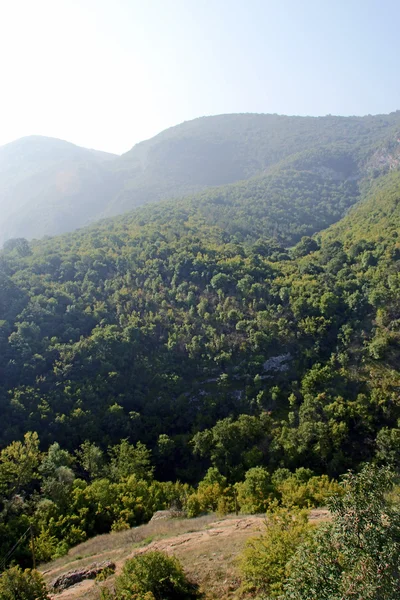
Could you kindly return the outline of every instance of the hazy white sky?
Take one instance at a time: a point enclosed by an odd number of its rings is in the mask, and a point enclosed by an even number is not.
[[[62,138],[83,146],[120,153],[167,127],[198,116],[231,112],[267,112],[291,114],[361,114],[389,112],[400,108],[400,82],[398,75],[400,4],[397,0],[40,0],[0,0],[0,145],[26,135],[39,134]]]

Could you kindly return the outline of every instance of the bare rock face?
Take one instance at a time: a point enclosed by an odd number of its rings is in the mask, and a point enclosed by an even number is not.
[[[159,520],[167,519],[182,518],[186,518],[187,516],[185,512],[181,510],[174,509],[170,509],[168,510],[164,510],[156,511],[150,521],[151,522],[153,522]]]
[[[288,360],[289,362],[292,358],[290,353],[280,355],[269,358],[263,365],[264,372],[273,371],[282,372],[289,369]]]
[[[397,134],[383,146],[376,151],[369,160],[366,166],[369,169],[374,169],[378,171],[385,172],[393,170],[398,170],[400,167],[400,138]]]
[[[94,563],[88,567],[68,572],[56,578],[51,584],[52,589],[55,591],[61,591],[79,583],[84,580],[89,579],[94,579],[106,569],[114,572],[116,567],[114,562],[106,561],[101,563]]]

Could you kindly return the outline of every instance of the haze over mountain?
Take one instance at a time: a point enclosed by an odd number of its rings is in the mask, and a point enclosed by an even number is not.
[[[0,148],[0,243],[10,238],[17,237],[31,238],[68,231],[85,224],[105,206],[114,190],[113,176],[104,166],[114,155],[81,148],[65,141],[37,136],[32,136],[15,141]]]
[[[239,190],[225,186],[242,180],[240,195],[254,196],[255,186],[257,199],[265,204],[271,203],[271,175],[276,183],[282,175],[287,181],[288,172],[302,171],[332,187],[337,187],[338,182],[360,181],[366,169],[373,165],[378,169],[390,168],[390,157],[400,129],[400,112],[385,115],[358,117],[292,117],[256,114],[238,114],[199,118],[171,128],[136,146],[120,157],[82,148],[60,140],[38,137],[23,138],[0,148],[0,243],[15,237],[37,238],[69,231],[105,217],[124,213],[142,204],[172,198],[181,198],[208,188],[218,187],[217,196],[222,195],[229,204]],[[357,185],[351,184],[353,200],[349,200],[340,208],[332,207],[337,216],[322,215],[322,221],[309,226],[307,234],[333,222],[358,197]],[[388,157],[381,153],[379,161],[375,154],[389,143]]]

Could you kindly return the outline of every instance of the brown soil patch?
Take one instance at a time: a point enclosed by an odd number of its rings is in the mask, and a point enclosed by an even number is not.
[[[184,519],[156,522],[127,531],[98,537],[72,549],[67,556],[43,567],[41,570],[48,584],[57,576],[73,569],[82,567],[93,562],[111,560],[116,563],[116,575],[120,572],[126,560],[136,554],[154,550],[162,551],[175,556],[180,560],[186,573],[192,581],[197,583],[208,598],[222,600],[232,598],[240,583],[237,567],[237,557],[243,549],[247,539],[260,534],[264,530],[265,517],[260,515],[239,517],[231,516],[216,520],[213,515],[196,519]],[[56,600],[98,600],[100,592],[99,584],[92,580],[87,580],[52,597]],[[330,517],[326,509],[317,509],[310,512],[310,521],[317,522],[326,520]],[[106,585],[112,585],[113,576],[107,580]]]

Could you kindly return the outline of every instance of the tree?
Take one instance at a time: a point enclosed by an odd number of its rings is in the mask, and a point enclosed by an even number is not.
[[[119,481],[134,474],[138,479],[151,479],[153,475],[153,468],[151,465],[150,452],[143,443],[139,442],[134,447],[125,439],[120,443],[109,449],[110,460],[110,471],[111,479],[115,481]]]
[[[58,469],[62,467],[68,468],[72,466],[74,459],[69,453],[69,452],[61,448],[59,442],[54,442],[49,448],[47,453],[44,457],[42,461],[39,469],[44,477],[54,476]]]
[[[253,467],[246,472],[244,482],[236,483],[237,497],[242,513],[261,513],[266,511],[274,496],[274,488],[272,484],[270,475],[266,469],[262,467]]]
[[[312,238],[307,236],[303,236],[300,241],[293,250],[293,254],[294,258],[298,258],[303,257],[319,249],[319,245],[318,245],[317,241]]]
[[[49,448],[47,453],[43,459],[39,469],[43,476],[42,493],[46,498],[50,499],[65,510],[68,506],[70,494],[75,476],[72,467],[74,459],[67,451],[61,448],[58,442],[54,442]]]
[[[38,477],[38,470],[41,454],[39,450],[39,439],[37,433],[33,432],[27,432],[24,437],[24,442],[16,441],[11,444],[0,452],[0,491],[2,487],[8,496],[18,493],[21,489],[27,486],[34,478]]]
[[[24,238],[13,238],[8,240],[4,243],[3,248],[4,252],[8,253],[15,252],[18,256],[23,257],[29,256],[32,252],[30,248],[29,242]]]
[[[398,470],[400,467],[400,428],[391,428],[383,427],[378,433],[376,440],[377,451],[376,454],[377,459],[382,462],[390,465]]]
[[[202,481],[200,481],[196,492],[189,496],[186,508],[189,516],[193,517],[203,512],[208,512],[217,511],[224,514],[232,510],[232,502],[233,498],[231,493],[231,489],[227,484],[227,479],[214,467],[210,467]]]
[[[84,470],[88,475],[90,479],[95,479],[101,477],[104,471],[104,455],[102,450],[97,445],[86,440],[80,447],[76,453],[78,458],[79,463]]]
[[[289,576],[285,589],[285,598],[293,600],[396,600],[400,594],[400,513],[399,506],[392,503],[387,494],[393,487],[393,475],[387,467],[379,468],[368,464],[358,475],[349,473],[344,479],[343,485],[345,492],[343,496],[334,496],[330,503],[333,521],[317,529],[316,533],[301,546],[287,566]]]
[[[241,477],[247,469],[257,465],[262,461],[262,453],[258,448],[257,444],[267,437],[271,423],[268,413],[264,413],[258,418],[251,415],[240,415],[236,421],[229,417],[218,421],[213,428],[199,432],[192,438],[193,453],[209,457],[213,465],[223,474],[234,480]]]
[[[24,571],[19,567],[13,567],[3,572],[0,576],[0,596],[1,600],[50,600],[50,596],[47,592],[45,584],[41,574],[37,571],[28,569]]]

